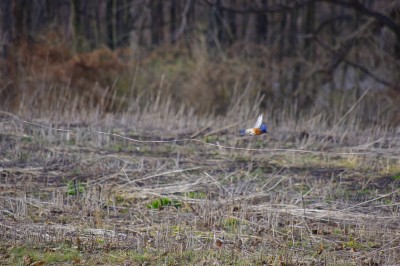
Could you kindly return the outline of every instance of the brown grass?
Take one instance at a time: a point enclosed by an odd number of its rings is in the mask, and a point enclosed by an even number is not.
[[[83,53],[73,53],[62,36],[51,31],[43,35],[38,36],[34,42],[16,47],[11,56],[2,62],[8,68],[0,84],[0,101],[4,110],[33,118],[78,112],[78,116],[84,116],[87,110],[104,118],[108,113],[147,112],[151,106],[159,106],[154,102],[157,98],[165,100],[171,113],[190,112],[200,116],[236,114],[238,108],[252,110],[260,108],[274,117],[284,116],[313,119],[321,114],[320,119],[331,126],[347,112],[366,90],[370,91],[352,114],[362,125],[375,124],[394,126],[398,125],[399,110],[397,102],[400,93],[395,89],[378,89],[355,83],[352,89],[347,88],[350,84],[343,84],[334,88],[327,88],[327,84],[316,82],[314,66],[307,65],[301,58],[293,58],[277,62],[274,58],[275,50],[256,46],[252,47],[251,52],[240,46],[234,46],[222,55],[210,56],[205,43],[201,38],[186,46],[182,44],[160,47],[152,51],[136,50],[121,48],[114,51],[105,48]],[[291,80],[295,64],[300,64],[303,69],[311,69],[300,77],[301,86],[293,91]],[[337,70],[337,79],[344,74]],[[250,108],[242,105],[256,104]]]
[[[290,112],[279,114],[265,114],[270,126],[270,134],[255,138],[239,138],[236,133],[239,127],[250,125],[259,110],[248,106],[259,106],[258,101],[239,94],[225,117],[200,117],[187,111],[173,112],[169,102],[156,96],[153,103],[140,111],[98,117],[95,111],[77,117],[59,116],[66,120],[26,121],[3,111],[1,115],[1,171],[0,206],[1,256],[8,263],[38,262],[55,263],[72,263],[86,265],[99,263],[120,264],[231,264],[252,265],[256,264],[285,265],[325,264],[332,265],[366,265],[395,264],[399,259],[398,214],[400,161],[398,132],[378,125],[360,126],[358,113],[364,99],[353,103],[352,111],[346,115],[337,117],[333,127],[325,124],[323,115],[298,118]],[[153,209],[147,208],[165,196],[180,206],[166,206]],[[73,125],[67,121],[79,121]]]

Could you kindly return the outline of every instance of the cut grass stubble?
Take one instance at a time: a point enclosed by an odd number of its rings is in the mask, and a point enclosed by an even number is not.
[[[238,138],[235,134],[238,117],[251,121],[257,110],[246,111],[237,115],[229,114],[225,117],[203,118],[190,114],[165,112],[156,124],[149,125],[149,117],[157,117],[158,113],[143,113],[139,116],[123,114],[96,121],[91,127],[61,123],[47,123],[22,120],[3,112],[0,123],[2,129],[1,138],[0,212],[1,256],[9,263],[22,263],[23,259],[50,263],[71,262],[86,264],[107,263],[191,264],[234,263],[245,265],[287,263],[359,264],[367,260],[381,264],[392,264],[400,260],[398,250],[400,239],[397,235],[399,210],[398,201],[400,157],[399,149],[399,136],[387,128],[383,130],[377,126],[366,129],[354,124],[348,130],[353,115],[345,113],[333,129],[326,128],[320,115],[298,121],[293,117],[265,117],[270,124],[270,134],[255,138]],[[351,111],[357,113],[357,103]],[[237,110],[242,104],[235,104]]]

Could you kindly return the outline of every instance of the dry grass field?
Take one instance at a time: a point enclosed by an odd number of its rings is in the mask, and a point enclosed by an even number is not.
[[[256,137],[239,137],[237,133],[240,127],[251,126],[258,113],[258,108],[246,110],[249,105],[244,102],[234,104],[226,116],[197,116],[186,110],[173,112],[161,101],[142,112],[127,112],[119,115],[71,114],[69,118],[24,120],[7,112],[0,113],[0,257],[3,265],[295,265],[393,265],[400,262],[400,222],[399,218],[400,162],[400,134],[393,129],[380,125],[362,126],[358,123],[356,106],[337,119],[335,124],[327,124],[323,115],[317,113],[300,119],[291,114],[282,112],[280,116],[264,113],[271,133]]]
[[[13,0],[0,3],[0,265],[304,265],[400,265],[400,1],[355,0],[239,1],[179,1],[117,0],[75,1]],[[255,137],[239,137],[239,130],[253,126],[258,114],[263,114],[270,133]]]

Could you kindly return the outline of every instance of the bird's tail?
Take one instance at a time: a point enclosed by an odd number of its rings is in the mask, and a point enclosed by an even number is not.
[[[243,129],[239,130],[240,137],[241,136],[245,136],[246,135],[245,130],[246,129]]]

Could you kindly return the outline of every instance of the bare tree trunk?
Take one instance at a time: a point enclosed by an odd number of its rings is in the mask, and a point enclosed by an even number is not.
[[[390,18],[398,25],[400,25],[400,1],[396,0],[392,5],[392,7],[389,14]],[[394,46],[393,53],[395,58],[399,60],[400,60],[400,37],[399,35],[395,35],[394,40]],[[400,76],[397,74],[400,73],[400,68],[398,64],[397,64],[395,68],[394,81],[395,84],[400,84]],[[397,89],[398,93],[400,93],[400,89]]]
[[[16,66],[17,62],[14,51],[16,48],[15,44],[14,44],[16,32],[15,23],[13,15],[15,4],[10,1],[0,1],[0,35],[3,43],[0,47],[0,58],[1,62],[0,71],[0,85],[2,89],[0,91],[0,97],[3,108],[10,109],[17,103],[18,94],[16,91],[16,86],[18,83],[18,78]]]
[[[288,14],[285,13],[281,14],[279,29],[279,45],[278,60],[280,61],[284,58],[286,51],[286,42],[287,44],[285,37],[287,21],[287,15]]]
[[[118,30],[119,34],[118,41],[118,45],[119,47],[124,46],[128,46],[129,44],[129,33],[131,29],[133,21],[130,12],[130,7],[129,9],[130,4],[130,0],[122,0],[119,9],[122,14],[121,13],[121,18],[118,23]]]
[[[29,33],[29,27],[31,24],[31,19],[30,15],[31,15],[30,11],[32,2],[29,0],[14,0],[13,2],[14,28],[13,39],[14,45],[18,46],[24,43],[28,44],[30,42]]]
[[[13,13],[13,6],[11,1],[0,1],[0,32],[1,40],[3,43],[0,47],[0,57],[3,58],[7,57],[8,54],[14,38],[15,32],[14,20]],[[2,65],[3,71],[6,71],[7,67],[6,69],[4,65]]]
[[[217,49],[221,49],[221,45],[222,27],[222,19],[221,0],[217,0],[214,5],[212,5],[209,12],[208,21],[207,36],[208,50],[213,54],[215,54],[216,50]]]
[[[311,1],[307,6],[306,11],[304,29],[305,34],[309,34],[313,33],[315,25],[315,2]],[[315,46],[313,42],[310,38],[306,38],[304,42],[305,56],[308,60],[313,61],[314,61],[315,53]]]
[[[169,32],[170,32],[169,35],[170,35],[169,42],[175,43],[176,37],[177,31],[179,27],[179,23],[178,14],[180,14],[180,7],[179,2],[181,1],[176,0],[172,0],[170,1],[169,12],[169,17],[170,18],[165,18],[170,21]]]
[[[161,0],[155,0],[151,1],[151,29],[152,45],[160,45],[163,41],[163,1]]]
[[[108,45],[111,49],[115,49],[117,46],[117,0],[108,0],[107,7],[107,15],[106,13],[107,21],[107,28],[108,36],[107,41]]]
[[[258,38],[257,42],[259,43],[266,44],[268,36],[268,16],[266,13],[262,13],[257,15],[257,36]],[[267,0],[263,0],[261,1],[262,5],[262,8],[267,8],[268,6],[268,2]]]
[[[83,50],[84,50],[84,25],[83,18],[82,14],[81,1],[77,0],[71,0],[71,11],[72,31],[72,35],[73,51],[75,52],[79,52]]]
[[[296,59],[289,64],[293,64],[293,67],[291,67],[292,71],[291,80],[291,88],[290,92],[293,96],[293,94],[298,88],[300,82],[301,64],[298,59],[296,60],[299,53],[298,51],[299,47],[298,29],[297,24],[299,14],[299,10],[297,9],[293,9],[290,14],[290,18],[289,35],[288,50],[286,56],[291,57]]]

